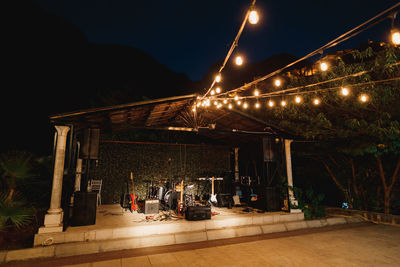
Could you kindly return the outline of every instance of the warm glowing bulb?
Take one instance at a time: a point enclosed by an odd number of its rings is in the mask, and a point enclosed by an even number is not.
[[[274,82],[274,84],[277,88],[278,87],[281,85],[281,80],[280,79],[276,79]]]
[[[273,107],[275,105],[274,101],[270,100],[269,102],[268,100],[268,105],[269,107]]]
[[[281,106],[284,107],[287,105],[287,102],[284,100],[281,101]]]
[[[256,108],[260,108],[260,103],[258,101],[255,105]]]
[[[360,97],[360,101],[364,103],[368,101],[368,95],[365,94],[361,94]]]
[[[296,96],[295,98],[295,102],[298,104],[301,103],[301,99],[302,100],[300,96]]]
[[[239,101],[241,100],[237,101],[237,105],[241,105],[241,101]]]
[[[254,94],[253,92],[254,96],[259,96],[259,91],[257,90],[258,89],[254,90]]]
[[[198,107],[200,107],[201,103],[202,102],[199,102],[195,105]]]
[[[227,104],[228,101],[226,100],[228,99],[224,99],[223,102],[225,104]]]
[[[219,87],[218,86],[215,90],[215,91],[218,95],[221,91],[221,88]]]
[[[323,71],[326,71],[328,68],[328,64],[326,62],[322,62],[320,65],[320,69]]]
[[[249,15],[249,22],[252,24],[257,24],[259,20],[259,16],[257,11],[256,10],[252,10]]]
[[[213,95],[215,94],[215,91],[213,90],[211,90],[210,94]]]
[[[221,108],[221,106],[223,105],[219,104],[217,105],[217,109]]]
[[[317,98],[313,100],[313,104],[315,105],[319,105],[320,104],[320,100]]]
[[[222,74],[218,74],[215,78],[215,80],[218,84],[220,82],[222,78],[221,75]]]
[[[243,64],[243,58],[241,56],[237,56],[235,60],[236,65],[238,65],[239,66]]]
[[[230,109],[232,109],[232,104],[229,104],[228,107]]]
[[[341,94],[344,96],[348,96],[350,92],[348,88],[342,87],[341,90]]]
[[[238,95],[237,97],[236,95],[234,98],[235,101],[238,101],[239,99]]]
[[[214,101],[214,105],[218,106],[216,105],[218,105],[218,101]]]
[[[392,34],[391,39],[392,37],[392,43],[396,45],[400,45],[400,31],[396,30],[392,30]]]
[[[248,105],[246,102],[243,104],[243,108],[246,109],[247,109]]]

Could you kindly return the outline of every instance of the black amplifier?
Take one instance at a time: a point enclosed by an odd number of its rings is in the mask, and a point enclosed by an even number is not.
[[[191,221],[202,220],[211,219],[211,207],[209,206],[188,206],[186,210],[185,216],[187,220],[193,220]]]

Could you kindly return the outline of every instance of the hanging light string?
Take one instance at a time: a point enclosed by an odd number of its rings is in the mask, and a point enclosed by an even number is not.
[[[242,91],[250,88],[258,83],[278,74],[284,70],[296,64],[320,53],[327,49],[337,45],[344,41],[349,39],[349,38],[353,37],[371,27],[369,26],[364,28],[358,31],[357,30],[361,28],[379,18],[390,12],[394,9],[400,6],[400,2],[383,11],[377,15],[352,29],[317,49],[303,57],[277,70],[255,80],[242,86],[235,89],[230,90],[221,94],[231,94],[234,92]],[[372,26],[376,24],[375,22]],[[381,22],[382,20],[378,21]]]
[[[238,42],[241,35],[243,31],[253,7],[255,6],[256,0],[252,0],[251,6],[250,7],[247,11],[245,17],[233,42],[225,58],[223,63],[220,68],[218,72],[219,75],[225,67],[228,61],[234,50],[238,45]],[[213,81],[211,85],[207,91],[200,99],[202,99],[207,95],[208,95],[214,86],[216,82],[216,79],[213,79]]]

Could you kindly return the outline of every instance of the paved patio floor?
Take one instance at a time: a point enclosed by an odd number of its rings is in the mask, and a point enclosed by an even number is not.
[[[86,258],[76,259],[47,262],[42,262],[43,266],[53,266],[62,264],[75,267],[82,266],[92,267],[105,266],[225,266],[400,266],[400,227],[382,225],[360,224],[352,227],[346,226],[331,227],[324,230],[320,229],[297,231],[290,234],[277,235],[258,240],[249,238],[244,238],[223,243],[216,243],[209,245],[201,243],[171,248],[149,248],[145,250],[118,251],[111,254],[103,255],[97,254],[96,259],[89,254]]]

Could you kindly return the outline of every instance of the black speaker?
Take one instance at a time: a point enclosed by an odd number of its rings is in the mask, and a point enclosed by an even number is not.
[[[186,210],[185,216],[187,220],[191,220],[195,221],[200,220],[211,219],[211,207],[209,206],[188,206]]]
[[[81,157],[85,159],[98,159],[99,142],[100,134],[100,129],[85,129],[83,135],[83,139],[81,149]]]
[[[233,205],[233,202],[232,195],[228,193],[224,193],[222,194],[217,194],[217,203],[218,207],[228,207]]]
[[[277,187],[264,187],[258,196],[256,207],[259,209],[269,211],[280,211],[282,205],[281,200],[280,189]]]
[[[74,193],[74,203],[71,226],[80,226],[91,225],[95,224],[96,220],[97,198],[97,192],[81,192],[79,191]]]

